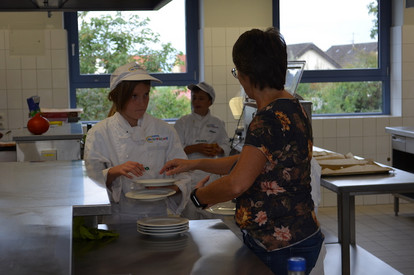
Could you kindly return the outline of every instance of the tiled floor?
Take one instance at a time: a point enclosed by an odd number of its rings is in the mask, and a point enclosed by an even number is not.
[[[407,275],[414,274],[414,203],[400,203],[400,209],[399,216],[394,216],[393,204],[369,206],[356,206],[356,244],[363,248],[400,272]],[[329,233],[337,234],[337,211],[336,207],[323,207],[318,209],[318,217],[322,225]]]

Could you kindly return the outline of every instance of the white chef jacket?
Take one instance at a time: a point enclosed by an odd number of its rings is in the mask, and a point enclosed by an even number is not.
[[[230,151],[229,138],[226,131],[224,122],[218,118],[211,115],[209,111],[206,116],[201,116],[197,114],[193,113],[184,116],[177,120],[174,126],[180,138],[183,148],[189,145],[200,143],[210,143],[208,144],[217,143],[224,151],[223,156],[228,156]],[[190,201],[182,215],[190,219],[211,218],[213,217],[203,210],[196,209]],[[191,185],[193,189],[196,184],[206,176],[210,175],[210,182],[216,180],[219,176],[210,174],[200,170],[191,171]],[[189,159],[210,158],[216,158],[214,157],[209,157],[198,152],[187,155]]]
[[[142,119],[138,120],[138,126],[133,127],[117,112],[112,116],[105,119],[95,125],[88,131],[85,146],[84,159],[88,174],[93,179],[99,184],[105,186],[108,170],[112,167],[122,164],[128,161],[136,161],[149,168],[139,179],[163,178],[159,171],[167,161],[176,158],[187,158],[175,129],[163,121],[145,113]],[[114,222],[118,223],[135,221],[139,218],[150,216],[160,216],[167,215],[167,207],[175,214],[180,214],[188,201],[190,191],[190,177],[187,172],[174,176],[178,179],[175,183],[182,192],[169,197],[165,200],[146,202],[125,197],[126,193],[132,190],[143,189],[144,187],[123,176],[119,177],[113,181],[111,190],[107,189],[110,197],[112,209],[112,218],[107,222]]]
[[[311,162],[311,183],[310,183],[312,188],[311,195],[314,202],[315,212],[317,215],[319,204],[320,206],[321,194],[320,190],[321,172],[321,167],[315,158],[312,157]]]
[[[228,156],[230,149],[229,142],[229,138],[226,131],[224,122],[218,118],[210,114],[209,110],[206,116],[201,116],[197,114],[193,113],[184,116],[177,120],[174,126],[180,138],[182,144],[184,148],[189,145],[200,143],[210,143],[208,144],[217,143],[224,151],[224,156]],[[188,155],[188,159],[193,159],[206,158],[206,156],[200,153],[195,153]]]

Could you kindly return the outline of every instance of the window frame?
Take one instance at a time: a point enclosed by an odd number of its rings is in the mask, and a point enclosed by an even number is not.
[[[199,1],[186,0],[185,5],[186,23],[185,21],[186,35],[186,50],[187,72],[183,73],[163,73],[151,74],[162,81],[162,83],[152,83],[153,86],[185,86],[189,83],[197,83],[199,78],[199,41],[198,37],[199,23]],[[110,84],[110,74],[84,75],[80,74],[79,57],[79,44],[77,12],[64,12],[64,27],[67,31],[68,35],[69,90],[70,92],[70,108],[76,108],[76,89],[83,88],[109,88]]]
[[[378,0],[378,29],[378,68],[374,69],[351,69],[329,70],[305,70],[302,76],[301,83],[337,82],[382,81],[382,112],[375,113],[371,113],[339,114],[313,114],[313,116],[326,116],[377,115],[390,115],[390,39],[391,17],[391,1],[385,0]],[[273,0],[273,26],[280,29],[280,0]],[[283,30],[279,31],[283,34]]]

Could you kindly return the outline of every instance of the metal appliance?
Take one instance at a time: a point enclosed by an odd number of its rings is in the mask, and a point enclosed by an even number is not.
[[[414,173],[414,127],[385,127],[386,132],[390,133],[392,137],[392,166],[399,169]],[[401,198],[410,202],[414,202],[414,193],[403,193],[401,194],[394,194],[394,211],[396,216],[398,216],[399,208],[399,199]]]

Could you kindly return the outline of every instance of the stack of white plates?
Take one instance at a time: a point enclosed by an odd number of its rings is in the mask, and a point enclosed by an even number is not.
[[[154,237],[150,236],[142,235],[140,239],[140,246],[144,249],[148,251],[161,252],[169,252],[180,251],[186,248],[189,242],[189,237],[185,234],[174,235],[176,236],[166,237]]]
[[[172,236],[187,232],[189,228],[189,220],[184,218],[178,217],[148,217],[150,218],[145,218],[137,221],[137,231],[142,234],[154,236]]]

